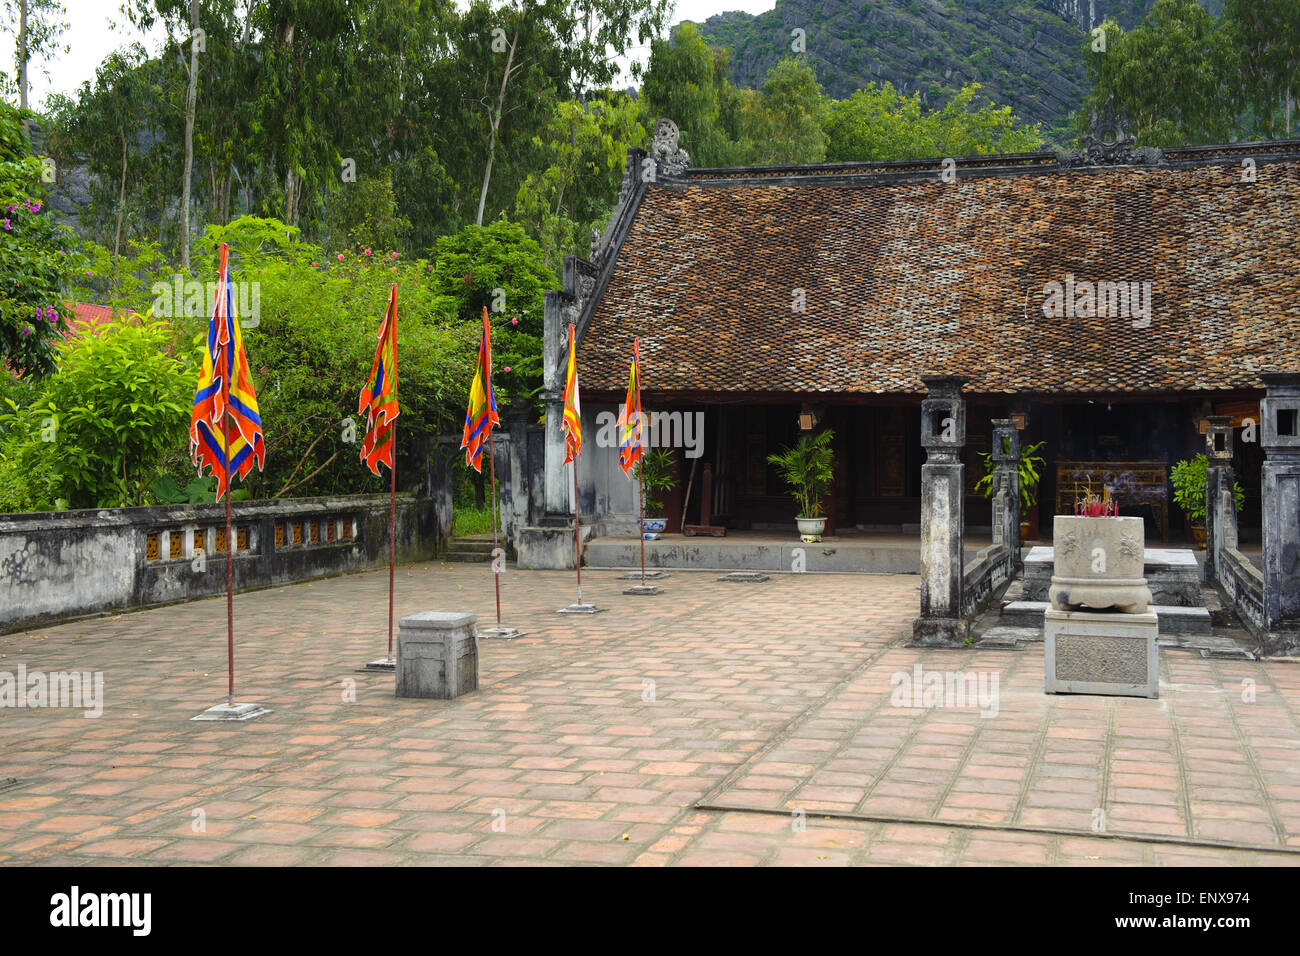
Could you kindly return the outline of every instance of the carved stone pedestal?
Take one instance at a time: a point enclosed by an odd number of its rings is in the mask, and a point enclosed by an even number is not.
[[[1044,632],[1046,658],[1045,692],[1158,698],[1158,622],[1155,612],[1136,614],[1049,610],[1045,611]]]

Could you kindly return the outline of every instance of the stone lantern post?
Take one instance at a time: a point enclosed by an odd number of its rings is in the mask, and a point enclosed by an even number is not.
[[[962,599],[964,527],[964,466],[960,460],[960,453],[965,444],[966,412],[961,390],[969,377],[952,375],[921,376],[929,392],[921,405],[921,441],[928,457],[922,468],[921,573],[920,615],[913,625],[913,644],[961,646],[965,635],[962,620]]]
[[[1233,430],[1229,416],[1209,416],[1205,435],[1207,461],[1206,494],[1205,498],[1207,546],[1202,572],[1204,581],[1211,583],[1216,581],[1221,564],[1223,550],[1237,547],[1237,523],[1235,503],[1232,493],[1234,478],[1232,466],[1233,448]]]
[[[1266,388],[1266,396],[1262,403],[1261,443],[1266,455],[1262,470],[1262,506],[1264,581],[1264,624],[1268,633],[1300,631],[1300,372],[1261,374]]]
[[[994,419],[992,459],[996,466],[993,524],[994,543],[1003,545],[1009,552],[1009,573],[1014,574],[1021,564],[1020,543],[1020,510],[1021,504],[1019,458],[1019,433],[1014,419]]]

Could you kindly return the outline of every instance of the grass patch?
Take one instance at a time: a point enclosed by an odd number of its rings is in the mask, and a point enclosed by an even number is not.
[[[472,507],[454,507],[452,519],[452,537],[459,537],[489,534],[493,531],[492,520],[492,512],[490,507],[477,509]]]

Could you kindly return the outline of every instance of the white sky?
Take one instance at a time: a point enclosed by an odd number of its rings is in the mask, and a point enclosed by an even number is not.
[[[58,54],[47,61],[33,60],[29,65],[32,105],[40,110],[51,91],[72,95],[83,82],[93,79],[96,68],[110,52],[139,39],[151,53],[165,34],[158,25],[148,37],[141,37],[120,11],[120,0],[63,0],[69,26],[59,42],[70,47],[70,52]],[[774,0],[679,0],[670,23],[688,19],[700,22],[715,14],[730,10],[740,10],[755,14],[774,8]],[[15,31],[6,24],[0,25],[0,69],[14,78]],[[644,63],[649,54],[648,46],[631,51],[631,58]]]

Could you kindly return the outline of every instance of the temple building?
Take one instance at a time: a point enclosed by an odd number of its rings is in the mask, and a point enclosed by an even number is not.
[[[560,427],[568,324],[576,326],[586,442],[578,476],[578,507],[592,536],[635,533],[636,486],[622,475],[608,423],[623,398],[634,339],[639,339],[644,408],[663,417],[659,443],[677,447],[678,483],[666,501],[669,534],[699,520],[702,482],[692,468],[711,467],[710,521],[732,532],[794,530],[795,504],[767,457],[808,428],[834,428],[835,476],[828,503],[829,533],[915,532],[922,519],[922,375],[965,375],[965,523],[989,527],[990,503],[975,491],[996,419],[1015,419],[1022,447],[1042,441],[1043,477],[1027,537],[1050,536],[1051,517],[1069,510],[1082,490],[1108,488],[1123,514],[1147,518],[1147,541],[1188,541],[1186,523],[1172,496],[1168,473],[1175,463],[1204,451],[1208,418],[1227,415],[1236,429],[1232,467],[1247,496],[1239,524],[1243,542],[1260,536],[1262,451],[1258,427],[1265,372],[1300,370],[1300,140],[1165,149],[1135,148],[1121,116],[1097,116],[1082,149],[910,161],[729,168],[692,168],[670,120],[658,122],[652,153],[631,149],[617,207],[588,257],[566,259],[562,289],[547,296],[544,463],[531,459],[532,504],[519,519],[535,532],[525,550],[571,521],[573,492]],[[689,449],[672,423],[697,422]],[[544,548],[532,547],[528,563],[545,566]]]

